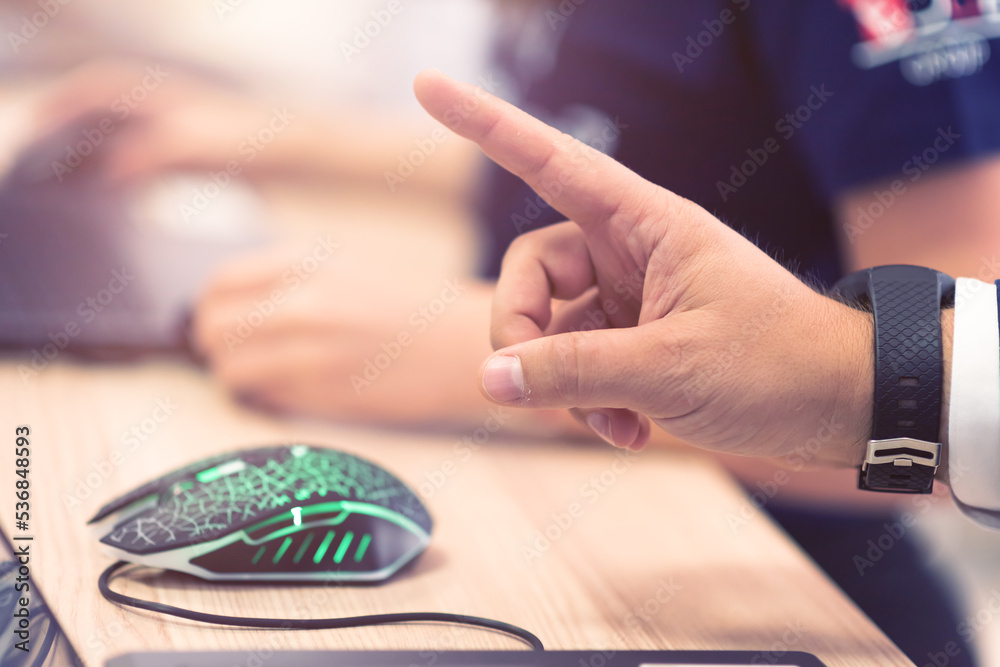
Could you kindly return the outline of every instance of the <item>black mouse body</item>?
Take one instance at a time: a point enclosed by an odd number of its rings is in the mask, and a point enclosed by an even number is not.
[[[113,556],[130,562],[179,571],[214,580],[265,581],[335,581],[376,582],[390,577],[428,546],[433,522],[419,498],[395,476],[374,464],[352,454],[304,444],[295,444],[237,451],[189,465],[138,488],[104,506],[89,523],[114,522],[100,541]]]

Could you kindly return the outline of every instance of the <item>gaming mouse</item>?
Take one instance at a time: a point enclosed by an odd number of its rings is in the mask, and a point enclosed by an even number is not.
[[[100,540],[108,552],[125,561],[189,573],[210,580],[271,581],[337,581],[376,582],[390,577],[428,546],[433,522],[419,498],[393,474],[362,458],[335,450],[302,444],[239,450],[189,465],[142,486],[105,505],[88,523],[114,522]]]

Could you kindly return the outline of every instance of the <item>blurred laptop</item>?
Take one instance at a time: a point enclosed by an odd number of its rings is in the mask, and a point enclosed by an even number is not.
[[[33,569],[35,564],[30,558],[35,553],[34,542],[15,537],[14,542],[9,542],[5,533],[0,528],[0,664],[4,667],[83,667],[82,662],[37,587],[33,575],[26,586],[20,569],[23,565],[14,553],[29,551],[28,561]],[[28,629],[21,628],[20,621],[24,616],[22,601],[28,602],[27,612],[30,625]]]
[[[85,118],[28,146],[21,151],[0,183],[0,346],[24,349],[48,358],[62,350],[117,355],[148,351],[186,349],[191,310],[211,271],[224,259],[262,244],[266,239],[263,203],[255,191],[242,181],[192,173],[161,176],[141,186],[112,186],[102,176],[99,150],[77,160],[68,159],[68,151],[80,144],[84,130],[95,128],[99,119]]]

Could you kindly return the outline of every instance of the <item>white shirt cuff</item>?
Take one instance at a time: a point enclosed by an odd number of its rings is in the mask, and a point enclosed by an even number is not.
[[[960,507],[971,517],[981,523],[1000,528],[1000,322],[998,318],[997,289],[995,284],[968,278],[958,278],[956,290],[948,438],[949,475],[952,494]]]

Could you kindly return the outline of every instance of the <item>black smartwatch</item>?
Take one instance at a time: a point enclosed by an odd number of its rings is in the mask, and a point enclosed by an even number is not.
[[[955,280],[949,276],[928,268],[904,265],[890,265],[871,268],[848,275],[834,286],[834,292],[853,305],[870,310],[874,316],[875,378],[872,432],[859,476],[858,488],[871,491],[923,494],[932,493],[934,475],[941,458],[940,428],[942,403],[943,361],[940,309],[953,305]]]

